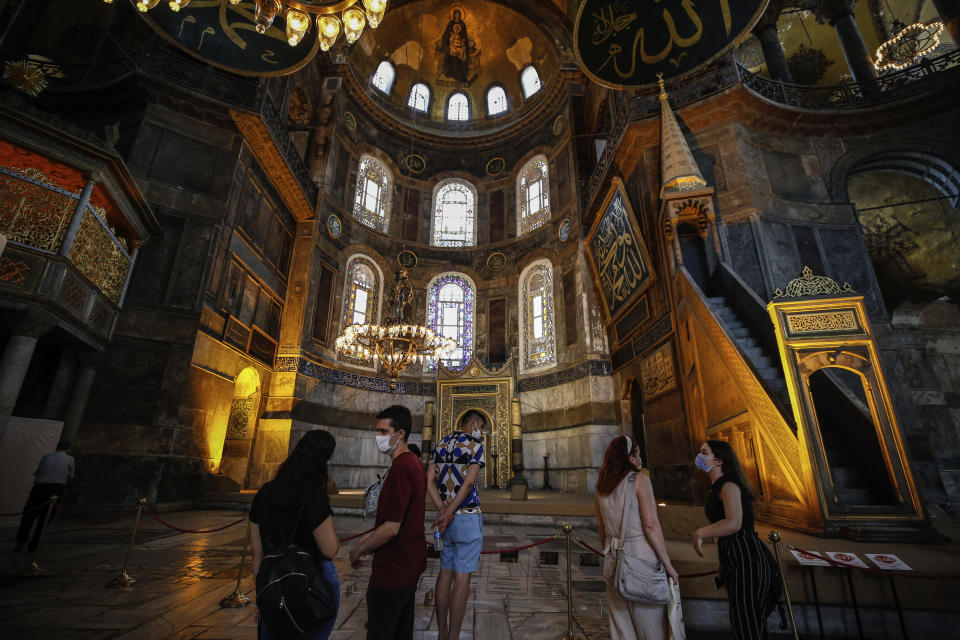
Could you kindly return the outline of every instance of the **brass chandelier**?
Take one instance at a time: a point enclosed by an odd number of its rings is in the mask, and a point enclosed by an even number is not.
[[[412,287],[407,280],[407,270],[401,268],[390,288],[389,292],[393,313],[388,325],[368,324],[354,324],[347,327],[335,341],[337,353],[365,359],[375,356],[381,363],[390,380],[389,389],[395,391],[397,387],[397,379],[407,366],[423,362],[427,357],[441,358],[449,355],[456,349],[457,343],[451,338],[438,335],[428,326],[406,322],[403,318],[403,309],[412,302],[413,294]]]
[[[308,32],[315,16],[320,49],[327,51],[334,44],[342,30],[347,43],[352,44],[358,39],[367,25],[374,29],[378,27],[386,11],[387,0],[362,0],[362,4],[355,0],[272,0],[254,0],[255,7],[254,22],[256,31],[261,34],[265,33],[279,16],[284,18],[288,44],[293,47],[297,46]],[[155,8],[162,0],[136,0],[138,11],[146,12]],[[168,0],[167,4],[172,11],[178,12],[189,5],[192,0]],[[230,4],[237,5],[242,0],[229,0]],[[109,4],[115,0],[103,0]],[[199,0],[198,4],[210,0]]]

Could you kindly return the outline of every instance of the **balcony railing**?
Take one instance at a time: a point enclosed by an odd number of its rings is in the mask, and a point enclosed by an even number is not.
[[[824,87],[793,84],[771,79],[754,74],[737,63],[737,70],[744,86],[753,93],[764,99],[777,104],[811,110],[863,109],[915,96],[939,84],[946,74],[955,75],[954,69],[960,64],[960,47],[933,59],[924,59],[919,63],[895,72],[881,75],[876,84],[850,83]]]

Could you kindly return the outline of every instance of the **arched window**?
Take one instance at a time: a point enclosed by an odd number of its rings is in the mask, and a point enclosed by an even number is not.
[[[379,321],[380,307],[381,276],[379,268],[373,261],[364,255],[355,255],[348,260],[344,287],[341,330],[353,324],[375,324]],[[364,359],[339,353],[340,360],[367,365],[372,364],[372,359]]]
[[[529,265],[521,274],[519,291],[521,351],[521,366],[523,371],[556,365],[556,351],[552,265],[548,260],[542,260]]]
[[[475,192],[468,183],[458,180],[451,180],[438,185],[434,194],[434,214],[432,228],[433,246],[456,247],[473,246],[475,242],[475,218],[474,214],[476,197]]]
[[[538,73],[532,65],[525,68],[521,74],[521,83],[523,92],[525,98],[529,98],[540,90],[541,86],[541,82]]]
[[[353,213],[355,219],[372,228],[385,231],[388,219],[390,200],[391,175],[383,163],[371,156],[363,155],[359,161]]]
[[[524,165],[517,178],[517,194],[518,234],[522,235],[540,227],[550,220],[550,216],[548,166],[546,157],[538,154]]]
[[[487,104],[487,112],[488,116],[495,116],[506,112],[508,108],[507,97],[505,90],[499,86],[494,86],[487,90],[486,98]]]
[[[372,77],[371,82],[374,87],[385,94],[389,95],[392,89],[396,75],[393,65],[388,61],[382,61],[379,65],[375,73]]]
[[[447,109],[447,120],[454,121],[468,121],[470,117],[469,101],[465,93],[458,92],[451,95],[448,100]]]
[[[425,83],[417,83],[412,86],[408,99],[407,106],[417,111],[427,113],[430,97],[430,89]]]
[[[466,275],[455,273],[445,273],[433,279],[428,287],[427,323],[437,334],[454,339],[458,345],[449,357],[440,361],[446,368],[459,371],[469,362],[473,351],[473,339],[475,296],[475,288],[471,280]],[[436,360],[431,359],[428,363],[428,370],[436,370]]]

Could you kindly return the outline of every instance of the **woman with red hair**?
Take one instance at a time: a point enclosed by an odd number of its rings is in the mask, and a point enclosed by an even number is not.
[[[595,502],[595,513],[600,536],[604,543],[605,558],[604,571],[609,607],[611,640],[661,640],[667,638],[669,626],[666,606],[643,604],[626,600],[613,584],[618,550],[622,548],[624,554],[643,559],[652,564],[660,563],[668,576],[677,582],[678,575],[669,558],[662,530],[657,515],[657,509],[650,479],[640,471],[641,462],[638,447],[629,436],[619,436],[608,445],[598,477]]]

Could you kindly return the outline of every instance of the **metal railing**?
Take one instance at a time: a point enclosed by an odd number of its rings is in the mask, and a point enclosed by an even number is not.
[[[960,48],[931,59],[923,59],[918,63],[907,68],[880,76],[876,83],[858,83],[854,82],[824,87],[793,84],[760,76],[751,72],[738,63],[736,67],[742,83],[748,90],[762,98],[774,103],[801,109],[824,110],[867,108],[911,97],[935,87],[941,80],[946,72],[950,72],[960,64]]]

